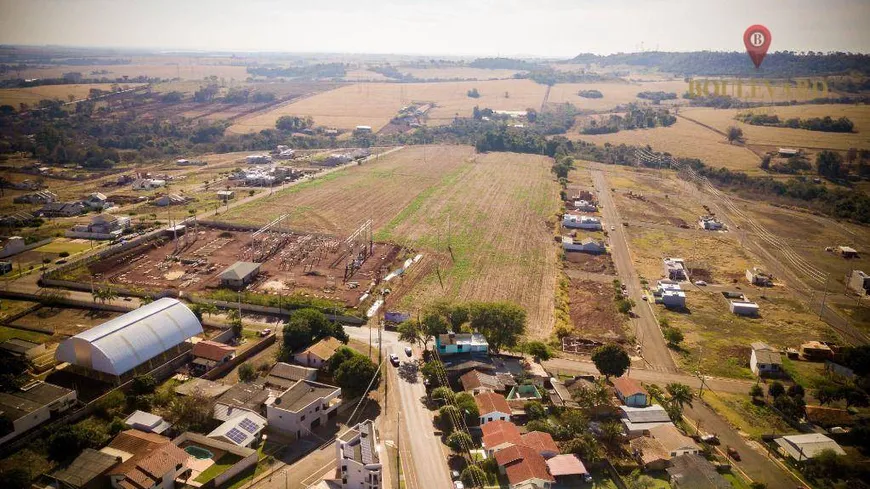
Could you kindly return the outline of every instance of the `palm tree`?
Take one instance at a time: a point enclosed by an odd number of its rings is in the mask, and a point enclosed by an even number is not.
[[[117,293],[113,290],[108,285],[96,289],[93,293],[94,299],[99,301],[104,304],[113,300],[118,297]]]
[[[684,405],[692,406],[692,402],[694,395],[690,387],[687,385],[679,383],[670,383],[665,387],[671,398],[671,402],[678,406],[681,411]]]
[[[600,424],[600,438],[607,444],[613,444],[623,434],[624,430],[622,423],[610,421]]]
[[[205,304],[201,304],[201,309],[202,313],[203,313],[209,316],[209,317],[214,314],[217,314],[219,311],[216,305],[212,303],[203,303]]]

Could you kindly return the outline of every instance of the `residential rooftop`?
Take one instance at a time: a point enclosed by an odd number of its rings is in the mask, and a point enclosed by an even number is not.
[[[302,380],[290,387],[275,400],[273,406],[292,412],[297,412],[303,408],[322,398],[330,396],[340,390],[340,388],[307,380]]]
[[[69,389],[55,385],[43,382],[24,387],[16,391],[10,392],[0,392],[0,414],[13,421],[23,417],[74,392]]]

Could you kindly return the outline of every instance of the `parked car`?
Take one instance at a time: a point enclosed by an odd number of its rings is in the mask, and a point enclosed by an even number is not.
[[[405,347],[404,350],[405,353],[409,358],[412,357],[413,352],[411,347]]]
[[[705,286],[708,284],[704,281],[702,280],[698,280],[693,283],[697,286]]]
[[[456,470],[452,470],[451,473],[452,480],[459,480],[460,476],[460,472]]]
[[[613,231],[615,230],[615,226],[611,225],[610,230]]]
[[[740,461],[741,460],[740,456],[738,452],[735,448],[728,446],[726,452],[728,457],[736,461]]]
[[[394,366],[398,367],[400,362],[398,355],[394,354],[390,354],[389,357],[390,361]]]
[[[267,328],[262,330],[261,330],[259,334],[262,338],[263,337],[267,336],[272,333],[272,329]]]
[[[718,437],[714,434],[701,435],[700,440],[706,443],[713,445],[718,445],[719,441]]]
[[[460,481],[454,481],[453,485],[454,487],[454,489],[464,489],[464,484]]]

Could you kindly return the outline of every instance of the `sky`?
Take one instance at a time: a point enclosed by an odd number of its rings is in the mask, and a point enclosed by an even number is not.
[[[243,0],[0,0],[0,44],[58,45],[173,50],[399,54],[570,57],[582,52],[605,54],[645,50],[680,51],[712,50],[743,51],[743,30],[754,23],[767,26],[772,34],[771,51],[831,51],[870,52],[870,0],[524,0]]]

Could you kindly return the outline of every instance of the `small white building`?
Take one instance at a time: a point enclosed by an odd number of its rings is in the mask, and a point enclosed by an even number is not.
[[[597,254],[606,252],[606,247],[603,242],[589,238],[584,238],[581,242],[576,242],[570,237],[566,237],[562,236],[562,246],[565,251],[573,251]]]
[[[860,270],[853,270],[851,273],[848,284],[849,288],[861,296],[865,296],[870,295],[870,275]]]
[[[753,285],[759,286],[763,286],[768,287],[773,285],[772,278],[769,274],[765,273],[764,271],[757,267],[750,268],[752,269],[747,269],[745,275],[749,283]]]
[[[602,224],[600,219],[596,217],[590,216],[571,214],[564,214],[562,221],[562,225],[567,228],[593,230],[603,230]]]
[[[300,380],[277,397],[268,399],[265,403],[268,423],[270,428],[297,439],[309,435],[312,430],[324,424],[328,418],[333,417],[341,403],[341,388],[306,380]]]
[[[729,308],[732,313],[743,316],[759,316],[759,304],[745,300],[731,300],[729,303]]]
[[[491,392],[485,392],[473,397],[478,407],[480,418],[480,425],[499,420],[504,421],[509,421],[512,413],[511,409],[505,397],[499,394]]]
[[[92,218],[90,223],[77,225],[65,233],[66,237],[73,238],[79,238],[99,240],[106,240],[115,239],[122,235],[125,230],[130,227],[131,218],[126,216],[118,216],[106,213],[97,215]]]
[[[187,200],[186,198],[180,195],[176,194],[168,194],[160,197],[153,202],[154,205],[161,207],[169,206],[174,205],[180,205],[184,204]]]
[[[12,236],[4,240],[0,240],[0,244],[2,244],[2,248],[0,248],[0,258],[4,258],[10,256],[20,253],[26,250],[27,248],[26,242],[24,238],[20,236]]]
[[[845,455],[845,451],[832,439],[822,434],[816,433],[811,434],[791,435],[778,438],[774,440],[780,448],[780,451],[798,462],[805,461],[813,458],[825,450],[831,450],[838,455]]]
[[[132,190],[151,190],[157,188],[163,187],[166,185],[166,181],[161,179],[144,178],[140,178],[132,181]]]
[[[652,292],[657,302],[658,302],[669,308],[684,308],[686,304],[686,295],[679,284],[671,280],[658,280],[656,289]]]
[[[576,200],[573,204],[575,210],[586,212],[597,212],[597,206],[595,203],[585,200]]]
[[[227,201],[233,199],[234,199],[235,195],[234,191],[230,190],[223,190],[217,192],[217,196],[219,200],[223,201]]]
[[[77,397],[76,391],[44,382],[36,382],[11,392],[0,392],[0,410],[5,418],[12,422],[12,431],[0,436],[0,445],[34,428],[47,421],[53,416],[67,411],[75,404]]]
[[[262,432],[267,424],[267,420],[255,413],[238,409],[238,414],[225,421],[206,436],[214,439],[230,443],[242,447],[249,447],[258,441]]]
[[[663,269],[665,277],[670,280],[678,281],[687,280],[685,261],[681,258],[668,257],[663,259]]]
[[[367,125],[359,125],[355,127],[355,132],[362,133],[372,133],[372,127]]]
[[[108,199],[106,195],[99,192],[92,193],[83,201],[86,206],[92,209],[106,209],[115,205],[108,201]]]
[[[365,420],[336,438],[336,458],[337,470],[340,476],[342,489],[381,489],[382,467],[379,455],[375,429],[373,421]]]
[[[159,416],[141,410],[137,410],[125,419],[124,423],[128,426],[137,430],[150,433],[161,434],[168,430],[172,425]]]
[[[751,345],[750,368],[753,373],[758,376],[777,376],[782,374],[782,361],[780,353],[765,343],[761,342],[753,342]]]

